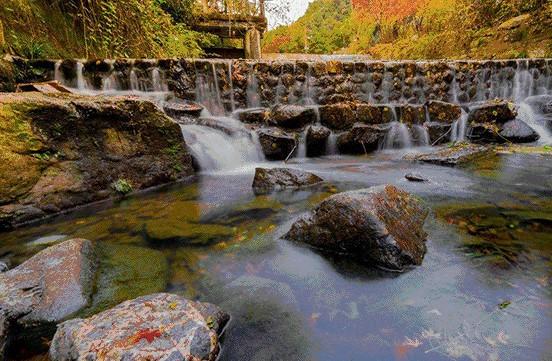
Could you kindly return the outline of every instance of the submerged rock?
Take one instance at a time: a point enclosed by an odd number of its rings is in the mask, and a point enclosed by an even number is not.
[[[122,180],[137,190],[176,180],[192,173],[191,157],[188,153],[179,125],[163,113],[151,102],[131,97],[113,97],[65,95],[47,95],[35,93],[0,94],[0,205],[0,229],[4,229],[76,206],[118,195],[111,185]]]
[[[405,177],[408,181],[415,182],[426,182],[429,180],[421,175],[414,173],[409,173],[405,175]]]
[[[307,151],[307,156],[312,157],[321,156],[326,154],[327,143],[331,133],[329,129],[323,126],[313,125],[308,128],[307,133],[306,139]]]
[[[8,326],[3,333],[17,340],[25,338],[38,339],[48,332],[48,327],[85,308],[90,302],[96,265],[91,242],[83,239],[73,239],[45,249],[15,268],[0,275],[0,311],[5,317],[6,325],[17,326],[18,332],[10,335]]]
[[[282,168],[275,168],[271,169],[261,168],[256,168],[255,176],[252,187],[256,194],[266,194],[276,190],[291,189],[314,185],[324,181],[323,179],[311,173],[294,169]]]
[[[441,101],[432,100],[427,103],[427,108],[430,120],[430,121],[435,122],[449,123],[450,124],[459,119],[461,115],[461,108],[459,105],[445,102]]]
[[[292,136],[278,129],[261,129],[258,133],[261,146],[265,157],[269,160],[285,160],[295,147],[296,145],[296,139]]]
[[[413,160],[440,165],[453,166],[462,165],[474,160],[491,155],[495,153],[490,147],[468,143],[459,143],[450,147],[438,149],[430,153],[407,155],[404,159]]]
[[[124,302],[117,306],[87,319],[73,319],[60,324],[50,347],[50,359],[61,361],[93,359],[142,360],[178,360],[215,361],[220,349],[219,338],[229,318],[228,314],[212,304],[191,301],[176,295],[160,293]]]
[[[428,234],[422,228],[429,211],[418,200],[407,193],[391,185],[386,185],[356,191],[341,193],[330,197],[317,206],[308,216],[303,217],[294,223],[285,238],[310,245],[325,252],[335,253],[354,258],[369,265],[375,265],[389,270],[402,271],[411,266],[421,264],[426,251],[425,241]]]
[[[552,114],[552,95],[541,95],[537,96],[533,96],[526,99],[525,98],[525,102],[531,106],[536,112],[543,114]]]
[[[537,141],[540,137],[538,133],[526,123],[520,119],[517,119],[506,122],[502,127],[500,131],[500,136],[509,141],[515,143],[529,143]]]
[[[293,129],[301,128],[306,125],[315,121],[316,121],[316,111],[312,108],[296,105],[278,104],[272,108],[268,121],[270,125],[286,128]]]
[[[468,121],[471,123],[490,123],[503,124],[508,121],[516,118],[517,114],[514,104],[503,100],[494,100],[471,107],[469,111]]]

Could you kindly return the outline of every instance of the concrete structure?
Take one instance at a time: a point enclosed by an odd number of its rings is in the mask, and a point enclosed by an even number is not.
[[[205,49],[209,56],[216,57],[224,57],[257,59],[261,59],[261,42],[262,34],[267,30],[267,20],[265,16],[264,0],[201,0],[203,11],[197,22],[193,25],[194,30],[211,33],[219,37],[222,43],[229,39],[233,41],[234,45],[229,47],[225,47],[209,48]],[[242,47],[238,47],[234,44],[241,41]]]

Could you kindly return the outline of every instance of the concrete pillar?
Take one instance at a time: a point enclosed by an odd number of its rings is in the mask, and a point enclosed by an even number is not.
[[[245,57],[248,59],[261,59],[261,33],[257,29],[253,27],[246,32],[245,39]]]

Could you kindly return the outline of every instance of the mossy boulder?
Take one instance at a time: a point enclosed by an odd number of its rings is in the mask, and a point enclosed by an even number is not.
[[[34,219],[80,205],[119,195],[113,185],[123,180],[137,190],[176,180],[192,173],[191,157],[188,153],[179,125],[163,114],[152,102],[126,97],[89,97],[65,94],[61,95],[47,95],[35,93],[0,94],[0,229],[6,229]]]
[[[15,84],[14,71],[12,63],[8,61],[0,59],[0,92],[11,92],[15,90]]]

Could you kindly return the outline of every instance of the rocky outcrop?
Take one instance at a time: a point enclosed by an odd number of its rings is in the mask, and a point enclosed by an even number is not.
[[[471,123],[484,123],[503,124],[510,120],[514,120],[517,114],[514,104],[503,100],[495,100],[472,106],[469,111],[468,121]]]
[[[169,102],[164,104],[163,105],[163,109],[166,114],[172,117],[194,116],[195,117],[200,116],[200,115],[204,108],[203,106],[197,103],[193,102]]]
[[[307,153],[307,157],[315,157],[325,155],[327,146],[328,139],[331,135],[331,131],[326,127],[317,125],[313,125],[308,128],[306,137]]]
[[[379,146],[382,142],[390,128],[390,124],[372,125],[357,123],[352,128],[350,131],[340,134],[337,140],[337,147],[341,153],[350,154],[365,154],[365,153],[377,150]]]
[[[440,165],[451,166],[463,165],[472,161],[495,154],[493,150],[487,146],[465,143],[459,143],[450,147],[437,149],[433,152],[413,155],[407,155],[405,158],[409,160],[413,160]]]
[[[259,140],[265,157],[269,160],[285,160],[290,154],[296,146],[296,138],[281,130],[273,128],[274,129],[263,129],[258,132]]]
[[[64,95],[45,95],[34,93],[0,94],[0,230],[80,205],[116,196],[123,191],[137,190],[176,180],[192,173],[191,158],[188,152],[179,126],[164,114],[151,102],[135,98]]]
[[[271,125],[289,129],[294,129],[301,128],[308,124],[313,123],[316,119],[316,113],[314,109],[297,105],[290,105],[278,104],[272,108],[269,116],[268,123]]]
[[[342,193],[332,196],[325,200],[308,215],[301,218],[293,224],[289,232],[285,235],[287,239],[307,244],[322,251],[334,253],[353,258],[368,264],[396,271],[402,271],[412,266],[421,264],[426,251],[425,242],[427,235],[422,228],[429,211],[418,200],[407,193],[391,185],[386,185],[355,191]]]
[[[0,59],[0,92],[10,92],[15,91],[16,86],[15,83],[15,70],[12,63],[8,61]]]
[[[256,194],[266,194],[277,190],[294,189],[309,186],[320,183],[323,179],[311,173],[294,169],[282,168],[275,168],[271,169],[261,168],[256,168],[255,176],[252,187]]]
[[[177,360],[214,361],[217,357],[220,349],[219,338],[229,318],[228,314],[212,304],[191,301],[175,295],[161,293],[142,297],[124,302],[117,306],[87,319],[73,319],[60,324],[50,347],[50,359],[60,361],[93,359],[142,360]]]
[[[83,239],[73,239],[45,249],[17,267],[0,275],[0,314],[4,314],[4,337],[17,338],[32,336],[38,338],[42,333],[38,329],[43,329],[60,321],[85,308],[90,302],[96,265],[91,242]],[[18,333],[12,335],[9,331],[13,326],[18,328]]]
[[[445,102],[432,100],[427,103],[427,108],[430,120],[430,121],[435,122],[448,123],[452,123],[460,118],[461,114],[461,107],[458,105]]]
[[[519,119],[515,119],[505,123],[501,128],[499,135],[504,139],[511,142],[516,143],[529,143],[537,141],[540,137],[538,133],[523,121]]]

